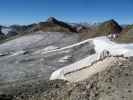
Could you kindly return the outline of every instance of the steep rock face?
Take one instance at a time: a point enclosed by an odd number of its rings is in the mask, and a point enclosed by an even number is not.
[[[98,26],[97,31],[97,33],[102,33],[106,34],[113,33],[120,33],[122,29],[120,25],[114,20],[113,19],[105,22],[104,22]]]
[[[53,17],[49,17],[47,21],[45,22],[40,22],[40,23],[36,25],[32,28],[31,29],[30,31],[34,32],[40,30],[41,30],[45,32],[76,32],[76,30],[70,25],[62,21],[60,21],[56,19]]]

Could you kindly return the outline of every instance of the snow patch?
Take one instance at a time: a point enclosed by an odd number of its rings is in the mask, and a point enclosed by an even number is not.
[[[93,64],[95,62],[99,60],[102,54],[103,57],[104,55],[103,56],[105,49],[107,52],[108,50],[110,54],[114,56],[121,55],[126,56],[124,57],[128,57],[133,56],[133,43],[131,44],[118,44],[109,40],[107,37],[103,36],[104,37],[99,37],[91,39],[88,39],[79,43],[69,46],[63,48],[63,49],[67,48],[71,48],[75,46],[83,44],[90,41],[91,40],[92,40],[95,46],[95,49],[96,53],[83,59],[72,64],[59,69],[52,73],[51,78],[50,76],[50,80],[58,79],[62,79],[66,80],[65,76],[63,76],[67,73],[69,73],[83,68]]]
[[[50,76],[50,80],[59,79],[60,79],[60,78],[65,80],[64,74],[65,75],[67,73],[80,69],[87,66],[88,64],[88,66],[92,64],[93,62],[97,60],[98,54],[94,54],[94,55],[89,56],[83,59],[72,64],[59,69],[52,73],[51,78]]]
[[[17,50],[17,51],[30,47],[28,46],[36,45],[34,44],[42,40],[43,39],[45,38],[41,35],[26,35],[28,36],[23,36],[16,39],[12,40],[0,45],[0,51],[4,51],[9,49],[9,50],[13,51],[11,50]]]
[[[106,49],[107,50],[112,54],[110,55],[115,55],[113,56],[118,55],[122,55],[126,57],[133,56],[133,51],[132,53],[133,49],[133,43],[131,44],[119,44],[111,41],[106,37],[98,37],[94,39],[93,40],[95,47],[96,52],[101,52]]]

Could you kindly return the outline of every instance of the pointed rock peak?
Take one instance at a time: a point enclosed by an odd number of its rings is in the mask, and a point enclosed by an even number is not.
[[[49,22],[53,23],[59,21],[54,17],[49,17],[47,20],[47,22]]]
[[[111,19],[109,20],[104,22],[105,24],[109,23],[107,24],[113,23],[111,24],[119,25],[118,22],[113,19]]]
[[[113,32],[117,33],[120,33],[122,31],[122,27],[118,24],[120,23],[118,23],[113,19],[106,21],[100,24],[97,31],[99,33],[106,33],[104,34],[115,33]]]
[[[113,22],[117,22],[113,19],[108,20],[110,21]]]

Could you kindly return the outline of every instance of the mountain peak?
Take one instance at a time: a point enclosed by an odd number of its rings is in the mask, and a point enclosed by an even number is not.
[[[105,33],[103,34],[114,33],[115,32],[116,33],[120,33],[122,29],[122,28],[119,24],[118,22],[117,22],[113,19],[106,21],[100,24],[97,31],[99,33]]]
[[[119,25],[117,21],[113,19],[111,19],[109,20],[104,22],[109,24],[110,23],[111,23]]]
[[[47,20],[47,22],[53,23],[59,21],[54,17],[49,17]]]

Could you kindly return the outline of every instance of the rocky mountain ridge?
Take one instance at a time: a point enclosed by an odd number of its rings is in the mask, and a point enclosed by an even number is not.
[[[120,33],[122,31],[122,27],[114,20],[109,20],[102,23],[98,25],[94,26],[95,25],[81,24],[75,24],[77,23],[73,24],[73,25],[63,21],[61,21],[53,17],[49,17],[46,21],[43,22],[35,23],[28,25],[12,25],[8,27],[2,26],[1,29],[2,33],[8,38],[16,36],[20,36],[30,34],[28,33],[33,33],[38,31],[49,32],[61,32],[78,33],[81,37],[82,38],[84,39],[93,37],[105,35],[106,34],[115,32]]]

